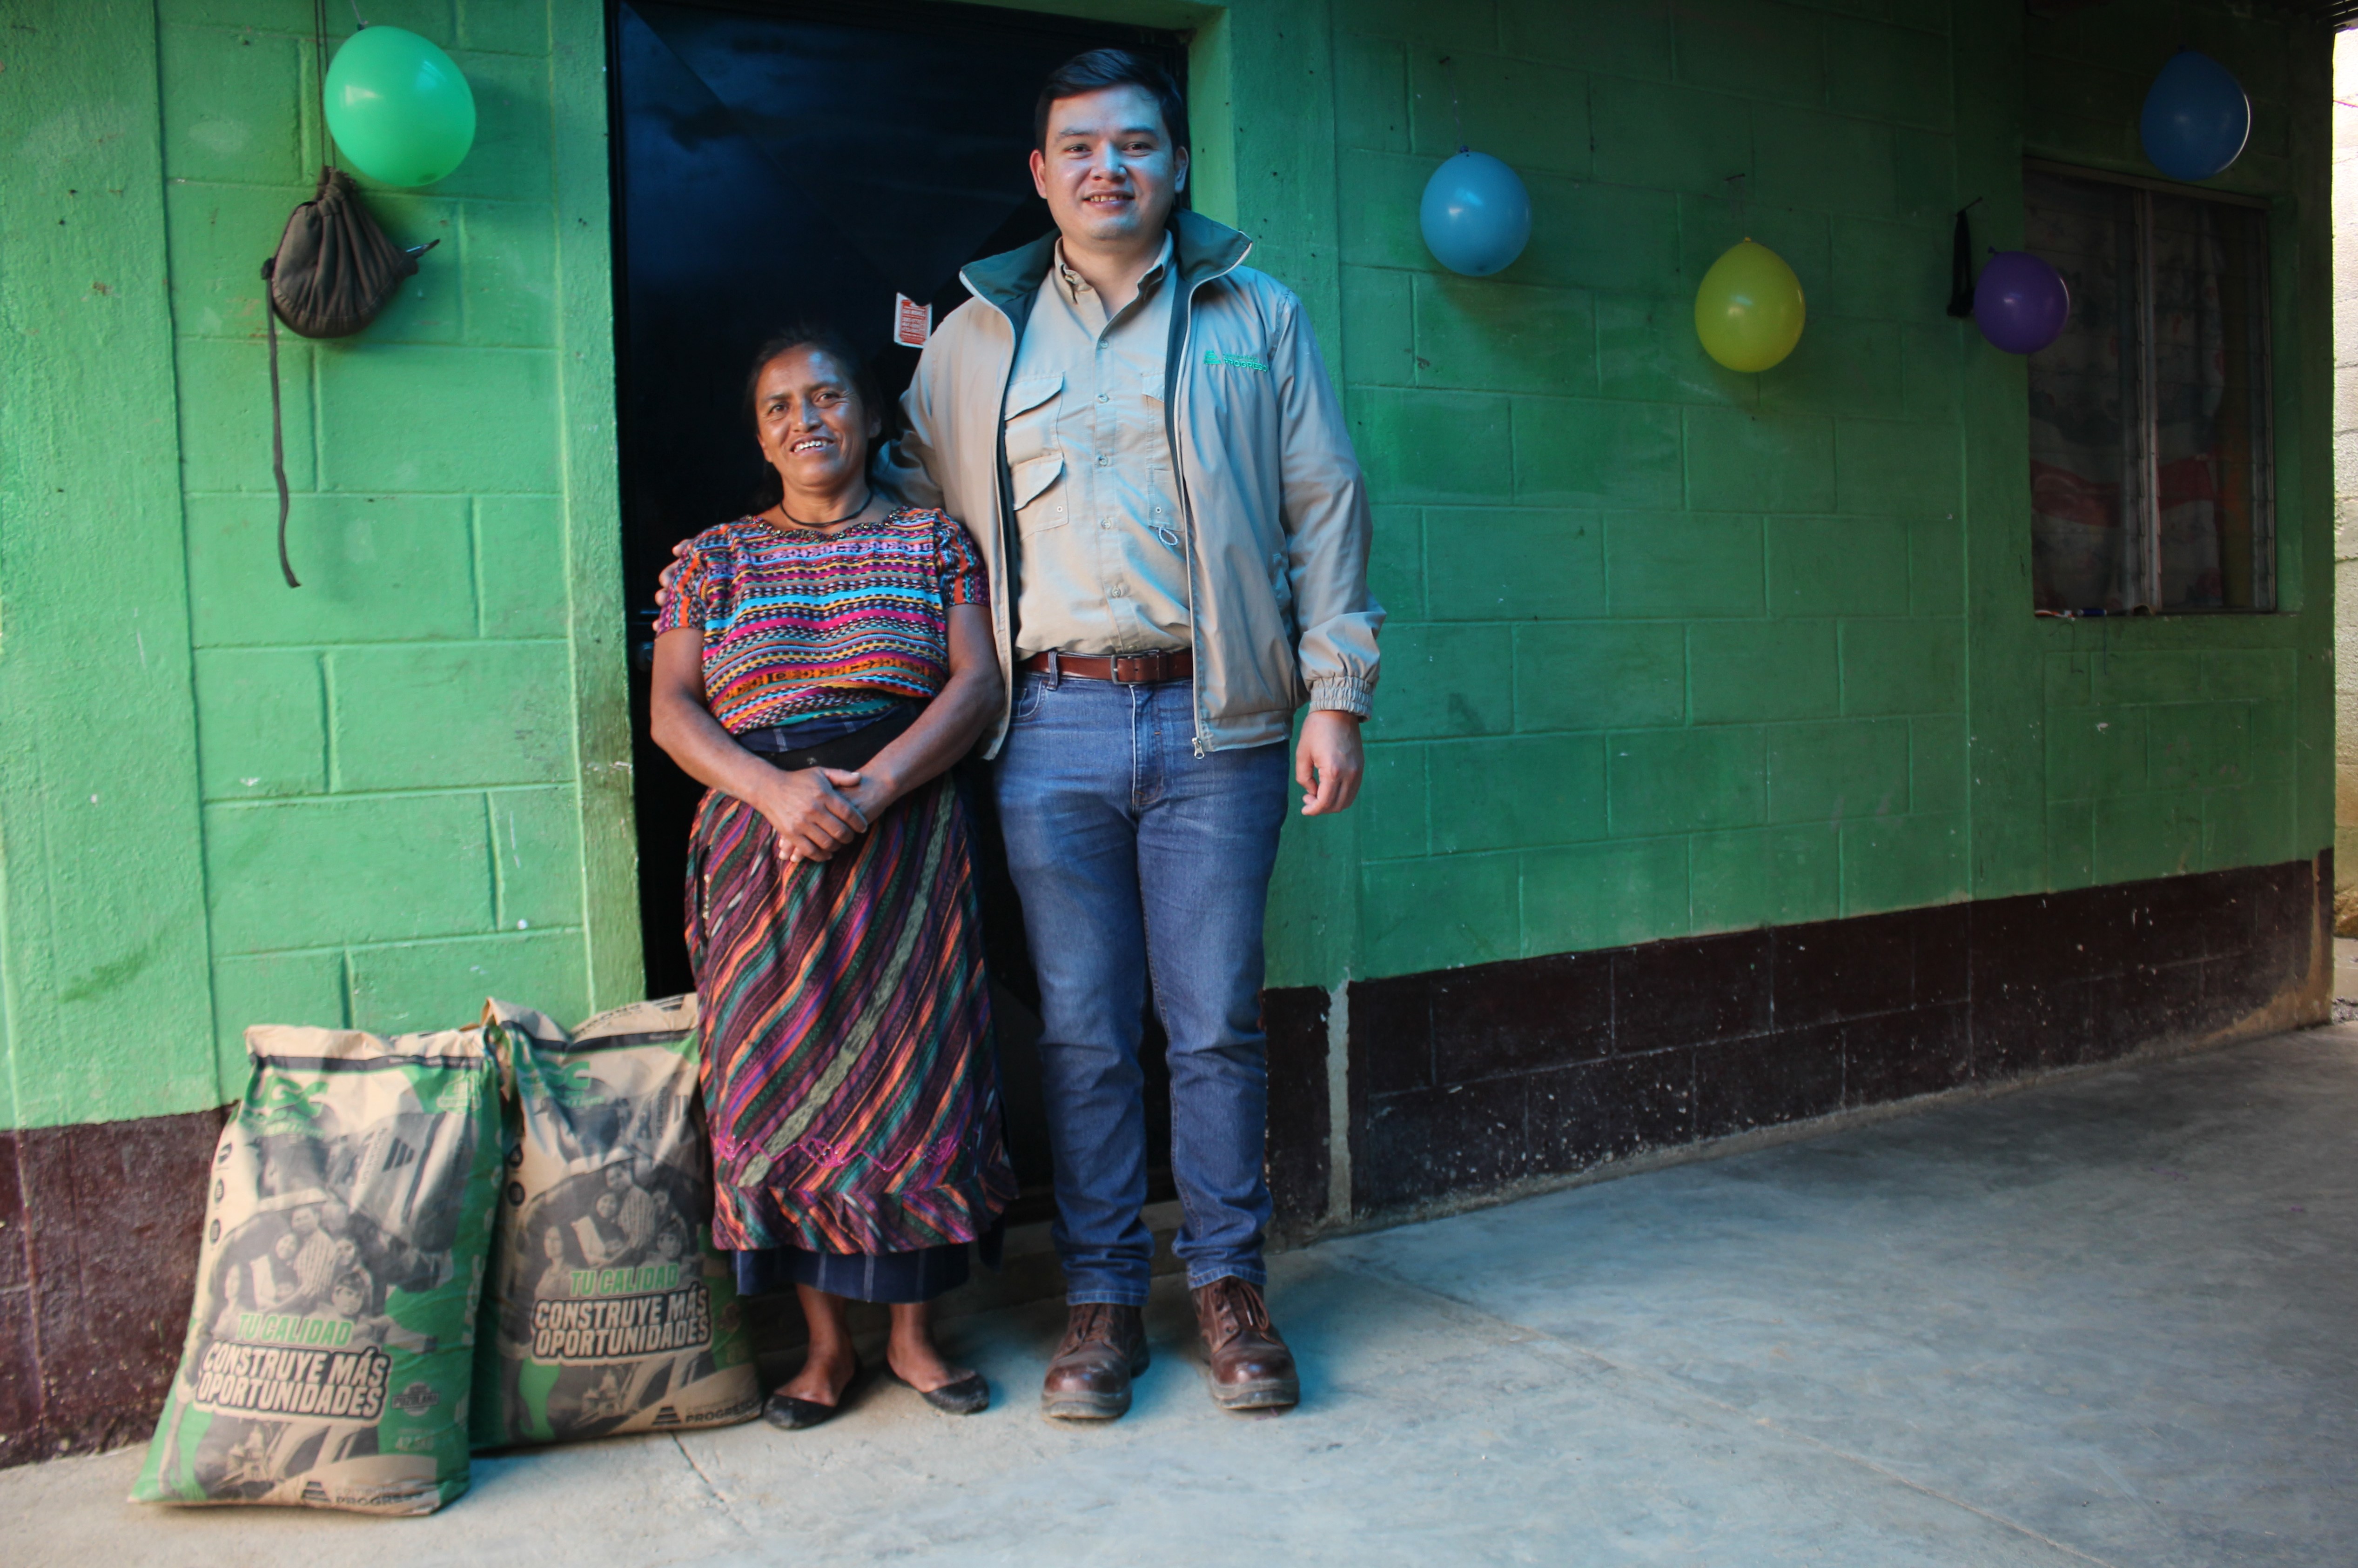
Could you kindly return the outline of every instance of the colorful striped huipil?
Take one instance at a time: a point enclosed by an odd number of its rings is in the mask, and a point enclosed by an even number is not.
[[[832,860],[787,866],[767,820],[718,789],[704,795],[692,831],[687,889],[687,938],[700,998],[704,1085],[716,1170],[715,1245],[745,1253],[795,1248],[819,1254],[911,1252],[981,1238],[1015,1193],[1003,1138],[965,812],[946,774],[910,792]],[[985,600],[985,577],[963,529],[937,512],[906,510],[828,535],[789,535],[753,518],[725,524],[698,537],[657,630],[700,629],[708,706],[732,734],[784,725],[838,734],[865,713],[936,694],[948,678],[947,608]]]
[[[694,539],[656,632],[692,627],[702,632],[707,703],[716,719],[733,734],[799,722],[880,714],[899,701],[929,699],[947,680],[946,604],[986,602],[987,579],[964,528],[939,512],[911,509],[828,534],[784,532],[753,516],[718,525]]]

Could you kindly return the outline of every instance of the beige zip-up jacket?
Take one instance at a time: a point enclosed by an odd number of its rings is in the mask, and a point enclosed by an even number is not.
[[[1381,611],[1366,586],[1371,526],[1363,481],[1342,412],[1295,295],[1242,263],[1251,242],[1235,231],[1184,210],[1174,214],[1176,267],[1165,407],[1185,542],[1194,655],[1196,752],[1282,741],[1302,703],[1365,717],[1377,682]],[[1013,504],[1003,448],[1003,407],[1022,332],[1055,249],[1055,235],[967,267],[960,276],[972,294],[933,334],[903,404],[907,432],[877,457],[876,478],[912,504],[940,506],[968,527],[989,571],[999,656],[1012,705]],[[983,745],[994,756],[1006,734],[1007,705]]]

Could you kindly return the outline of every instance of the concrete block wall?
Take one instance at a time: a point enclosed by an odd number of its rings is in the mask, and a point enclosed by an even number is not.
[[[2045,654],[2048,868],[2058,889],[2291,860],[2300,853],[2293,794],[2298,744],[2292,727],[2299,654],[2292,648],[2118,652],[2090,633],[2073,650]]]
[[[2335,703],[2335,847],[2343,887],[2337,890],[2337,927],[2346,924],[2358,935],[2358,45],[2344,32],[2337,35],[2333,62],[2332,148],[2334,541],[2336,601]]]
[[[1976,245],[2020,243],[2019,151],[2132,174],[2147,171],[2132,134],[2145,84],[2180,37],[2212,49],[2248,82],[2264,131],[2222,186],[2278,197],[2277,318],[2283,362],[2295,362],[2304,275],[2298,202],[2317,162],[2301,140],[2293,24],[2149,4],[2021,20],[1979,5],[1813,6],[1728,0],[1704,6],[1571,6],[1522,0],[1423,8],[1344,1],[1335,10],[1344,379],[1377,507],[1376,587],[1392,612],[1361,836],[1359,974],[1377,976],[2295,858],[2323,845],[2322,796],[2295,785],[2325,687],[2316,636],[2295,614],[2089,627],[2031,622],[2020,366],[1945,314],[1953,212],[1975,197]],[[1417,199],[1436,161],[1463,143],[1508,155],[1532,190],[1536,228],[1524,256],[1495,278],[1460,278],[1434,264],[1417,233]],[[1729,373],[1704,356],[1692,328],[1693,292],[1713,259],[1747,235],[1782,254],[1803,280],[1811,320],[1793,357],[1762,375]],[[2300,483],[2317,438],[2295,380],[2278,395],[2282,607],[2297,613],[2314,507]],[[2000,477],[1968,492],[1969,462]]]
[[[1195,22],[1208,200],[1262,240],[1255,258],[1302,292],[1341,382],[1377,503],[1376,586],[1393,612],[1364,810],[1290,831],[1271,913],[1271,983],[1311,985],[2309,855],[2331,835],[2321,767],[2330,680],[2304,571],[2324,557],[2322,388],[2306,384],[2301,332],[2322,275],[2303,231],[2326,164],[2301,37],[2289,19],[2148,0],[2026,19],[2003,5],[1567,5],[1541,0],[1259,0]],[[298,591],[276,579],[258,260],[309,180],[317,131],[308,8],[291,0],[91,10],[91,36],[145,49],[156,87],[122,95],[151,163],[107,175],[78,153],[30,159],[45,201],[92,229],[93,255],[145,254],[150,355],[133,402],[161,418],[177,478],[108,501],[145,518],[141,623],[124,655],[157,724],[129,856],[67,808],[110,793],[104,747],[66,767],[75,662],[63,653],[14,698],[54,764],[11,795],[10,1030],[48,1042],[88,1008],[176,1042],[166,1069],[18,1075],[17,1123],[189,1110],[235,1092],[240,1027],[261,1016],[411,1028],[460,1015],[486,989],[577,1012],[637,984],[614,536],[600,12],[578,1],[420,0],[382,17],[450,40],[480,98],[477,151],[440,187],[373,197],[394,234],[442,241],[384,319],[355,341],[282,343]],[[2277,200],[2281,615],[2071,626],[2028,620],[2020,367],[1944,314],[1951,214],[1972,197],[1983,243],[2017,240],[2021,152],[2136,173],[2131,123],[2141,85],[2180,37],[2212,49],[2252,86],[2260,129],[2224,184]],[[1509,153],[1533,190],[1538,226],[1525,256],[1496,278],[1458,278],[1432,262],[1414,221],[1425,177],[1462,140]],[[1747,233],[1783,253],[1804,280],[1812,320],[1794,357],[1762,376],[1727,373],[1701,354],[1690,314],[1700,273]],[[16,569],[12,628],[37,628],[70,572]],[[74,508],[112,459],[69,418],[91,453],[51,465]],[[87,204],[73,182],[138,194],[157,214]],[[92,293],[82,320],[132,309],[135,296]],[[83,407],[33,381],[18,406]]]
[[[449,42],[478,98],[476,147],[455,175],[424,192],[369,191],[371,209],[398,244],[438,242],[381,318],[354,340],[315,343],[280,335],[297,590],[276,581],[260,259],[288,210],[310,194],[318,166],[318,99],[308,8],[170,0],[161,8],[160,79],[216,1035],[224,1087],[243,1079],[243,1026],[262,1018],[394,1030],[445,1026],[472,1015],[485,992],[527,997],[568,1018],[587,1011],[592,992],[584,908],[583,798],[576,748],[560,410],[558,227],[550,13],[541,5],[423,3],[370,16]]]
[[[262,265],[295,206],[313,195],[321,153],[311,6],[296,0],[167,0],[157,7],[99,4],[18,42],[9,311],[31,344],[14,388],[13,506],[0,556],[12,773],[0,793],[8,850],[0,941],[15,1126],[102,1120],[211,1108],[243,1090],[243,1026],[271,1020],[403,1030],[465,1022],[495,992],[573,1016],[636,992],[638,962],[616,564],[602,26],[596,7],[492,0],[411,0],[370,14],[449,44],[477,95],[479,136],[464,166],[428,191],[364,190],[375,217],[400,245],[436,243],[384,313],[359,337],[320,343],[280,333],[291,555],[303,587],[279,579]],[[59,276],[94,276],[84,309],[60,308]],[[92,620],[119,628],[120,657],[94,656]],[[74,1034],[120,1043],[84,1054],[54,1048]]]
[[[1346,381],[1379,508],[1378,591],[1392,611],[1364,837],[1364,972],[1381,975],[1941,902],[1966,892],[1964,654],[1954,324],[1944,318],[1952,79],[1944,10],[1902,6],[1910,26],[1792,6],[1576,7],[1510,1],[1495,6],[1339,6]],[[1416,232],[1417,197],[1436,159],[1456,147],[1463,139],[1518,163],[1540,212],[1530,250],[1495,280],[1440,272]],[[1796,355],[1766,375],[1730,373],[1705,358],[1693,330],[1693,291],[1716,255],[1747,235],[1778,249],[1803,278],[1812,320]]]

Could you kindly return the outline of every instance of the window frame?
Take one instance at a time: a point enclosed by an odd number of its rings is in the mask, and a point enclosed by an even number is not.
[[[2136,524],[2133,536],[2135,577],[2145,602],[2121,613],[2155,616],[2279,614],[2277,548],[2273,278],[2277,248],[2273,200],[2025,156],[2021,165],[2026,173],[2127,188],[2133,194],[2137,252],[2137,479]],[[2265,250],[2255,283],[2261,321],[2254,374],[2258,392],[2255,415],[2252,545],[2253,602],[2250,606],[2163,606],[2161,584],[2159,480],[2159,394],[2156,343],[2156,250],[2152,197],[2156,194],[2244,209],[2262,214]],[[2046,615],[2085,613],[2050,611]]]

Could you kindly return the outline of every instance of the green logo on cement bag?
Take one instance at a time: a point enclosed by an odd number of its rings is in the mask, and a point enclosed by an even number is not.
[[[135,1500],[315,1506],[382,1513],[427,1513],[463,1493],[470,1478],[466,1428],[474,1320],[497,1189],[499,1131],[492,1065],[477,1028],[387,1039],[351,1031],[268,1027],[247,1031],[253,1079],[216,1150],[196,1298],[182,1359],[133,1496]]]
[[[249,1095],[254,1113],[258,1116],[264,1131],[301,1132],[315,1127],[320,1111],[317,1101],[328,1087],[325,1080],[298,1081],[284,1076],[256,1075]]]
[[[486,1011],[485,1037],[514,1090],[503,1190],[478,1339],[472,1436],[481,1448],[736,1422],[759,1413],[762,1391],[727,1261],[708,1245],[710,1158],[697,1109],[696,1000],[693,996],[618,1009],[566,1033],[545,1015],[494,1000]]]

